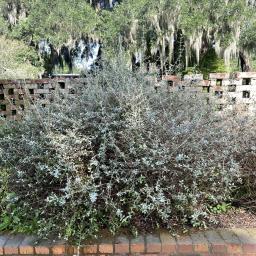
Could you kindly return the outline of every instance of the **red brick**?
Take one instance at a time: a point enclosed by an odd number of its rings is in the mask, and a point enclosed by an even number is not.
[[[52,254],[55,255],[61,255],[66,253],[66,247],[63,243],[61,246],[61,244],[59,245],[53,245],[52,248]]]
[[[161,251],[161,243],[160,239],[158,235],[147,235],[146,238],[146,249],[147,253],[160,253]]]
[[[156,254],[152,253],[154,254],[150,253],[147,253],[143,254],[139,254],[139,256],[168,256],[168,254],[154,253]]]
[[[248,231],[247,229],[235,228],[233,229],[232,230],[232,231],[236,236],[242,244],[254,244],[256,242],[252,237],[252,236]]]
[[[145,249],[145,241],[143,236],[138,236],[138,237],[131,240],[130,249],[131,247],[131,253],[144,253]]]
[[[111,239],[105,239],[107,240],[102,240],[100,244],[99,245],[99,253],[112,254],[113,252],[114,247],[113,242],[113,240]]]
[[[0,255],[3,255],[4,253],[4,246],[7,241],[9,237],[7,236],[0,236]]]
[[[208,252],[209,253],[202,253],[198,254],[200,253],[185,254],[186,255],[183,254],[182,256],[226,256],[224,255],[212,254]],[[176,256],[180,256],[182,255],[174,255]],[[172,254],[171,256],[173,256]],[[231,256],[230,254],[229,256]]]
[[[45,246],[36,246],[35,249],[35,253],[41,255],[45,255],[50,254],[50,248]]]
[[[66,246],[66,254],[69,255],[74,255],[75,253],[75,247],[68,244]]]
[[[198,254],[200,253],[189,254],[188,256],[219,256],[216,254],[212,254],[209,252],[207,253],[202,253]],[[220,256],[224,256],[226,255],[222,255]],[[229,256],[231,256],[230,254]]]
[[[220,244],[211,244],[211,249],[213,253],[225,253],[227,252],[227,248],[226,245]]]
[[[227,244],[227,252],[229,253],[238,254],[243,252],[243,250],[242,245],[236,244]]]
[[[207,231],[203,233],[211,245],[211,249],[212,253],[226,253],[227,251],[226,242],[224,240],[216,231],[212,230],[211,231]]]
[[[204,243],[200,244],[194,244],[194,251],[197,252],[204,253],[202,252],[206,253],[209,252],[209,248],[208,244],[202,244]]]
[[[80,246],[73,246],[73,253],[71,254],[76,255],[82,255],[83,254],[83,250],[81,249],[84,249]]]
[[[35,247],[35,253],[41,255],[39,254],[43,255],[50,254],[50,250],[52,243],[48,240],[42,240],[40,241],[39,241]]]
[[[125,254],[129,253],[129,239],[127,237],[123,236],[119,236],[115,239],[115,243],[114,245],[115,249],[115,253],[118,254]]]
[[[169,233],[165,232],[160,233],[160,237],[157,235],[147,235],[145,242],[145,237],[141,236],[131,240],[131,255],[138,254],[146,256],[157,256],[178,255],[182,254],[185,255],[216,256],[256,256],[256,229],[244,229],[226,230],[208,231],[200,233],[196,233],[189,236],[179,238],[177,242]],[[32,255],[37,254],[44,255],[69,255],[78,254],[78,248],[66,245],[65,241],[59,241],[52,243],[49,241],[42,241],[34,248],[35,237],[26,237],[19,235],[15,236],[0,236],[0,254],[13,255]],[[115,239],[114,246],[112,239],[106,240],[102,240],[100,245],[95,244],[82,246],[80,251],[81,255],[93,254],[95,255],[99,253],[103,256],[109,254],[129,255],[129,239],[124,236],[120,236]],[[211,251],[209,251],[208,244],[210,247]],[[145,244],[147,245],[145,249]]]
[[[59,250],[59,249],[61,250],[63,249],[57,248],[59,246],[63,246],[65,245],[65,241],[45,240],[40,240],[35,247],[36,254],[51,254],[53,248],[55,247],[56,251],[57,254]]]
[[[238,253],[236,254],[242,253],[242,248],[241,243],[237,236],[236,235],[232,230],[228,229],[221,229],[217,231],[227,244],[226,246],[227,248],[227,252],[230,253]]]
[[[24,254],[33,255],[34,253],[34,245],[37,239],[36,237],[32,236],[27,236],[22,242],[19,247],[20,254]]]
[[[255,253],[256,251],[256,237],[254,235],[252,229],[251,231],[248,229],[244,229],[234,228],[236,229],[232,229],[232,230],[241,242],[242,244],[243,252],[246,253]],[[251,232],[248,232],[249,231]]]
[[[80,248],[82,248],[81,250],[83,254],[93,254],[95,253],[96,255],[98,248],[99,247],[95,244],[93,245],[84,245]]]
[[[176,240],[167,232],[161,232],[160,234],[160,238],[162,246],[162,253],[176,253],[177,249],[177,247]]]
[[[248,232],[250,236],[250,241],[249,241],[245,244],[244,245],[243,250],[244,248],[244,252],[252,253],[256,253],[256,229],[248,228],[250,229],[246,229]]]
[[[256,244],[244,244],[243,247],[243,252],[248,253],[255,253],[256,251]]]
[[[22,242],[23,241],[25,237],[21,235],[16,235],[18,236],[10,236],[6,243],[4,247],[4,254],[7,255],[12,255],[17,254],[15,255],[19,254],[19,247]]]
[[[180,253],[193,253],[193,244],[192,240],[190,236],[185,236],[187,237],[181,237],[177,239],[178,251]]]
[[[209,251],[209,246],[208,241],[204,235],[202,234],[204,233],[194,233],[196,234],[192,234],[191,237],[193,243],[194,249],[195,252],[202,253],[208,253]]]

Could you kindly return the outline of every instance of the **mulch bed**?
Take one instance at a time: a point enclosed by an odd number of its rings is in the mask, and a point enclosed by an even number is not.
[[[216,216],[217,221],[219,222],[217,225],[217,227],[222,228],[256,228],[256,214],[248,211],[244,209],[232,209],[225,214],[221,214]]]

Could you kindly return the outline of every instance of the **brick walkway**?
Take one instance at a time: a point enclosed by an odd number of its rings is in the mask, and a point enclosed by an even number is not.
[[[217,229],[219,230],[208,231],[196,233],[175,239],[166,232],[161,232],[160,234],[140,236],[139,237],[130,239],[125,236],[121,236],[111,239],[101,240],[92,244],[85,244],[79,247],[75,247],[68,245],[62,241],[40,241],[35,244],[37,240],[35,237],[31,237],[20,235],[13,236],[11,235],[4,235],[0,236],[0,255],[103,255],[142,255],[144,256],[149,255],[153,256],[157,255],[162,256],[166,255],[175,256],[234,256],[256,256],[256,229]]]

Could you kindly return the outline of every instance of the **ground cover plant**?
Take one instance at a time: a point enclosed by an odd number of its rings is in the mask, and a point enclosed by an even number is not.
[[[171,230],[188,225],[196,227],[206,227],[211,219],[211,209],[220,209],[219,205],[228,205],[234,192],[242,182],[240,156],[246,152],[255,152],[253,147],[255,139],[250,136],[256,132],[251,120],[228,113],[224,119],[216,110],[215,104],[202,95],[184,92],[170,93],[164,88],[156,93],[153,84],[140,74],[133,73],[119,60],[103,65],[103,70],[87,75],[80,94],[56,97],[54,103],[45,108],[38,105],[32,106],[21,122],[5,122],[0,125],[0,167],[3,171],[0,178],[1,188],[1,222],[0,229],[37,233],[44,236],[55,234],[62,238],[73,239],[79,243],[82,239],[99,235],[104,228],[115,233],[125,228],[134,233],[138,230],[164,227]]]

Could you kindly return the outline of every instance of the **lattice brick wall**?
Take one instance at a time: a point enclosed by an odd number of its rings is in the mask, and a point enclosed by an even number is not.
[[[7,119],[14,120],[18,120],[21,118],[24,111],[28,106],[30,104],[38,100],[43,107],[49,104],[53,101],[55,91],[60,91],[65,94],[74,94],[79,93],[79,87],[85,84],[82,78],[56,78],[52,79],[48,79],[26,80],[0,80],[0,115]]]

